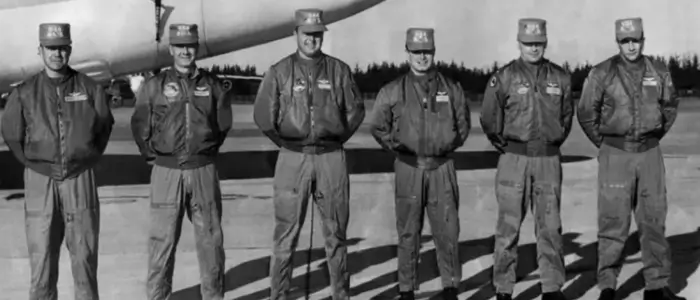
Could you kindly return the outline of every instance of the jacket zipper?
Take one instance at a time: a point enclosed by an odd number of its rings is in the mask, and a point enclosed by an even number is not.
[[[314,115],[313,94],[313,84],[312,75],[310,72],[308,75],[309,84],[308,82],[307,92],[308,96],[307,104],[309,108],[310,116],[310,133],[309,135],[312,140],[314,137],[314,130],[315,120]]]
[[[183,94],[186,98],[185,99],[185,125],[186,129],[185,142],[185,148],[187,153],[191,152],[190,151],[190,142],[191,136],[190,123],[191,119],[190,112],[190,97],[187,85],[187,83],[184,79],[180,79],[181,83],[183,87]]]
[[[65,176],[67,172],[66,167],[66,160],[65,153],[66,155],[65,134],[65,129],[64,124],[62,121],[62,115],[63,115],[62,111],[61,94],[60,87],[57,85],[56,90],[58,98],[57,101],[57,122],[59,129],[59,141],[60,147],[59,145],[60,151],[61,171],[61,176]]]

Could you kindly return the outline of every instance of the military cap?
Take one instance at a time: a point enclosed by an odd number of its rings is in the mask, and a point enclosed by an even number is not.
[[[44,23],[39,25],[39,38],[41,46],[64,46],[71,45],[72,41],[70,31],[70,24],[66,23]]]
[[[628,18],[624,19],[619,19],[615,21],[615,29],[616,39],[619,41],[625,39],[625,38],[640,39],[643,37],[643,26],[641,18]]]
[[[435,50],[434,37],[434,29],[430,28],[409,28],[406,32],[406,46],[407,50],[411,51],[430,50]]]
[[[181,44],[195,44],[199,42],[198,27],[196,24],[173,24],[169,26],[170,31],[169,36],[170,44],[174,45]]]
[[[518,21],[518,32],[517,37],[518,41],[525,43],[542,43],[547,42],[547,38],[546,21],[542,19],[534,18],[523,18]]]
[[[328,30],[324,23],[323,18],[323,11],[319,9],[300,9],[295,11],[295,24],[298,31],[306,33],[319,32],[327,31]]]

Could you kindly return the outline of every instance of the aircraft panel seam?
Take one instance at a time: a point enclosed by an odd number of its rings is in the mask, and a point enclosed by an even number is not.
[[[206,20],[205,15],[206,17],[205,10],[205,2],[204,0],[200,0],[200,13],[202,28],[200,32],[201,32],[202,38],[204,41],[205,54],[207,55],[211,52],[209,48],[209,42],[207,38],[206,27]]]

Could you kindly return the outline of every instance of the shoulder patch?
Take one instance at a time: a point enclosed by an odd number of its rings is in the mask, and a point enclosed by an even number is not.
[[[497,85],[497,81],[495,73],[494,75],[492,75],[490,80],[489,81],[489,87],[495,87]]]

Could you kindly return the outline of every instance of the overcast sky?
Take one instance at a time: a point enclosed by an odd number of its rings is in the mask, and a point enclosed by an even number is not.
[[[405,31],[409,26],[436,28],[436,59],[461,63],[468,67],[482,67],[491,65],[493,61],[506,62],[518,55],[515,39],[518,19],[524,17],[539,17],[547,20],[549,47],[546,55],[556,63],[597,62],[617,53],[614,41],[614,20],[625,17],[642,17],[647,38],[646,54],[675,54],[700,53],[700,0],[452,0],[388,0],[373,8],[329,26],[324,47],[325,52],[340,58],[352,66],[358,64],[363,67],[372,62],[391,61],[400,62],[405,60],[404,47]],[[260,73],[264,72],[270,65],[296,49],[295,41],[291,38],[284,39],[201,61],[199,65],[224,64],[255,65]]]

